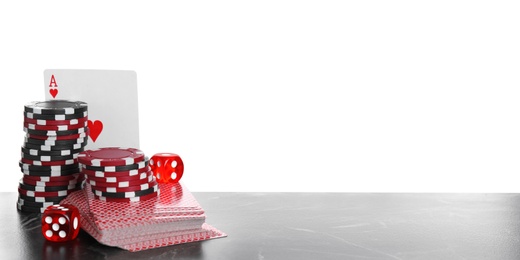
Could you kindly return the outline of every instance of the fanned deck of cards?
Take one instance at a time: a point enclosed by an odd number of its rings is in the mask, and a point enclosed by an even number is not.
[[[204,211],[188,189],[179,184],[164,183],[159,185],[160,193],[158,197],[144,201],[132,202],[108,202],[95,199],[88,183],[84,189],[71,194],[60,203],[74,205],[79,209],[81,216],[81,227],[88,233],[102,244],[117,247],[131,251],[138,251],[160,247],[196,241],[200,241],[227,236],[227,235],[206,223]]]

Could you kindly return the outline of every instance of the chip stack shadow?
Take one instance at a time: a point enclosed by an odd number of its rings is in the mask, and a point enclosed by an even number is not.
[[[42,213],[47,207],[58,203],[72,192],[82,188],[83,180],[77,159],[79,153],[83,151],[88,142],[88,106],[86,102],[63,100],[51,100],[30,102],[24,106],[24,131],[26,135],[21,150],[21,159],[19,163],[23,176],[19,182],[18,193],[17,209],[24,212],[37,212]]]

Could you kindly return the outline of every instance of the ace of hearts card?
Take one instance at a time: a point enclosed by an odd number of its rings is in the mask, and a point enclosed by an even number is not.
[[[44,88],[46,100],[65,100],[82,101],[88,103],[88,116],[89,138],[86,149],[95,149],[103,147],[126,147],[139,148],[138,96],[137,93],[137,77],[135,71],[119,70],[84,70],[62,69],[48,69],[44,71]]]

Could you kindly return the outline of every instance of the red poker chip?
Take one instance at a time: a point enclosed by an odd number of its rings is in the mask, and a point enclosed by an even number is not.
[[[85,175],[86,180],[91,180],[96,182],[100,182],[115,183],[123,181],[136,181],[145,179],[149,177],[150,175],[153,176],[153,173],[150,171],[146,172],[144,172],[134,176],[116,177],[95,177],[87,175]]]
[[[88,122],[82,123],[84,124],[68,125],[42,125],[32,124],[25,122],[23,123],[24,127],[28,129],[34,130],[51,131],[63,131],[74,130],[86,127],[88,126]]]
[[[37,186],[49,187],[58,186],[65,186],[74,185],[83,181],[84,179],[83,177],[75,179],[72,179],[68,181],[50,181],[52,182],[39,181],[28,179],[24,177],[25,178],[22,178],[23,183],[28,185]]]
[[[135,176],[140,174],[144,172],[148,172],[152,169],[148,166],[143,168],[126,171],[109,172],[101,171],[96,171],[90,170],[83,168],[82,167],[81,172],[87,175],[94,177],[122,177]]]
[[[25,164],[33,165],[38,166],[51,166],[70,165],[75,164],[77,163],[77,159],[64,160],[56,161],[43,161],[45,162],[40,161],[30,160],[25,158],[21,158],[21,162]]]
[[[39,125],[45,125],[49,126],[50,125],[54,126],[63,125],[71,126],[80,124],[83,125],[88,121],[88,117],[78,118],[79,119],[61,120],[53,120],[35,119],[24,117],[24,123]]]
[[[36,191],[26,190],[19,187],[18,190],[19,194],[29,197],[63,197],[75,191],[80,189],[81,187],[80,185],[76,185],[74,188],[60,191],[38,192]]]
[[[48,186],[32,185],[25,183],[21,180],[19,182],[19,188],[20,188],[27,191],[44,192],[55,192],[64,190],[68,190],[76,188],[77,184],[75,183],[63,186]]]
[[[154,180],[150,182],[135,186],[123,187],[104,187],[92,185],[91,188],[94,191],[110,193],[115,193],[143,191],[151,188],[158,185],[158,183]]]
[[[147,178],[138,180],[128,181],[120,181],[114,182],[108,183],[110,182],[97,181],[91,180],[87,178],[86,183],[90,184],[93,188],[93,186],[100,187],[111,187],[122,188],[127,187],[136,186],[155,181],[155,177],[151,173]]]
[[[88,136],[88,129],[86,132],[78,134],[64,135],[56,136],[40,135],[26,134],[26,137],[29,138],[41,140],[52,141],[69,140],[73,140],[80,139],[84,138]]]
[[[74,173],[76,174],[61,176],[35,176],[25,175],[23,176],[23,180],[41,182],[64,182],[71,181],[75,179],[79,179],[80,174],[78,173]]]
[[[145,160],[145,155],[141,150],[132,148],[108,147],[94,150],[88,150],[80,153],[78,157],[79,162],[86,165],[93,166],[119,166],[135,164]]]
[[[111,202],[136,202],[148,200],[154,198],[158,196],[160,192],[157,189],[157,191],[143,196],[128,198],[118,198],[106,197],[102,196],[94,195],[94,198],[98,199],[102,201]]]

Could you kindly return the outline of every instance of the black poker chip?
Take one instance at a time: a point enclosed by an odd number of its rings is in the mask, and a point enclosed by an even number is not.
[[[19,162],[19,165],[21,169],[36,171],[55,171],[64,170],[77,169],[79,168],[79,164],[75,163],[75,164],[64,165],[48,166],[44,166],[32,165],[21,162]]]
[[[53,150],[45,151],[47,150],[41,150],[37,148],[32,149],[22,146],[21,148],[21,152],[27,154],[35,156],[65,156],[70,155],[77,154],[83,151],[84,149],[85,148],[73,149]]]
[[[87,145],[87,142],[83,143],[79,143],[64,145],[42,145],[25,142],[24,141],[23,146],[24,147],[30,149],[32,149],[42,151],[52,151],[73,150],[79,150],[83,151],[85,146]]]
[[[61,161],[75,159],[77,158],[78,154],[72,154],[70,155],[58,156],[32,155],[21,152],[21,158],[23,158],[31,160],[44,162],[57,161]]]
[[[40,202],[28,201],[23,199],[19,197],[17,202],[20,206],[21,205],[29,207],[33,207],[46,208],[49,206],[51,206],[57,204],[56,202]]]
[[[21,204],[17,202],[17,209],[20,211],[30,213],[42,213],[44,212],[46,208],[40,207],[32,207],[24,205],[21,205]]]
[[[54,171],[46,171],[48,172],[41,171],[21,170],[21,172],[25,175],[31,176],[50,177],[56,177],[67,176],[75,174],[80,172],[79,169],[72,169],[70,170]]]
[[[87,103],[81,101],[59,100],[51,100],[47,101],[36,101],[25,104],[24,109],[25,112],[36,114],[45,114],[49,115],[62,114],[76,114],[81,113],[87,111],[88,107]]]
[[[19,193],[19,198],[23,199],[24,201],[37,202],[55,202],[57,203],[62,202],[60,201],[64,199],[68,196],[57,196],[39,197],[33,197],[24,195]]]
[[[139,191],[127,192],[114,192],[116,193],[110,192],[104,192],[96,190],[92,190],[96,196],[106,197],[113,198],[128,198],[139,197],[147,195],[156,192],[158,189],[158,185],[154,186],[144,190]]]
[[[24,143],[29,143],[38,145],[49,146],[68,146],[76,144],[86,144],[88,140],[88,136],[84,136],[86,137],[81,137],[77,139],[63,140],[49,140],[39,139],[27,137],[24,138]]]
[[[127,171],[145,168],[146,167],[148,166],[148,158],[145,158],[145,161],[140,162],[135,164],[126,165],[118,166],[92,166],[88,165],[80,164],[82,168],[93,171],[115,172]]]
[[[43,114],[37,114],[29,112],[24,112],[24,116],[31,119],[54,120],[68,120],[84,118],[88,116],[88,112],[84,111],[79,113],[71,114],[57,114],[53,115]]]
[[[32,135],[47,136],[58,136],[71,135],[75,135],[87,132],[88,127],[78,128],[79,129],[65,130],[58,131],[52,130],[37,130],[31,129],[24,127],[23,130],[27,133]]]

